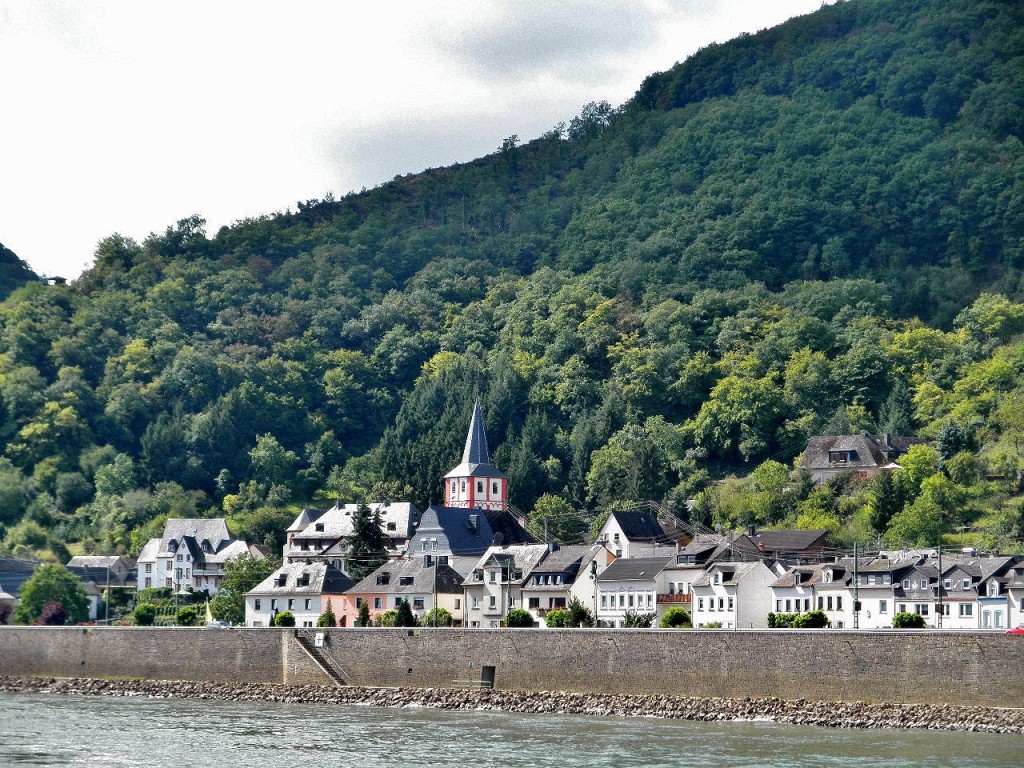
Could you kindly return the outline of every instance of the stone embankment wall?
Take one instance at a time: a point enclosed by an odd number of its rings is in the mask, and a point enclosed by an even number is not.
[[[351,684],[370,686],[435,687],[470,686],[493,674],[496,689],[527,691],[553,690],[617,694],[660,694],[703,697],[775,697],[790,699],[946,704],[964,706],[1020,707],[1024,697],[1024,637],[965,631],[869,631],[561,630],[329,629],[325,646]],[[0,628],[0,676],[110,677],[229,682],[312,684],[330,682],[299,644],[291,629],[156,629],[5,627]]]

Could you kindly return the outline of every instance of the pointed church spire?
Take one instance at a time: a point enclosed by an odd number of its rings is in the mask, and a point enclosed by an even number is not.
[[[491,461],[485,431],[480,398],[477,396],[474,411],[466,441],[462,459],[464,464],[479,464],[490,465]]]

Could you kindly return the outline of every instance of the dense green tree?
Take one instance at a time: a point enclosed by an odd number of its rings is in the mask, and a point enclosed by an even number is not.
[[[359,581],[387,561],[387,540],[379,510],[372,512],[364,503],[360,502],[353,517],[353,533],[348,542],[349,549],[346,558],[348,575],[355,581]]]
[[[513,608],[508,611],[503,621],[505,627],[512,628],[533,628],[535,625],[535,621],[532,615],[524,609],[520,608]]]
[[[224,577],[217,592],[210,602],[211,612],[215,619],[229,622],[233,625],[243,625],[245,621],[245,610],[244,595],[272,574],[279,566],[281,560],[271,557],[259,558],[246,554],[225,562]]]
[[[89,617],[89,603],[87,595],[80,579],[61,565],[45,564],[37,567],[30,578],[22,585],[19,596],[19,602],[15,609],[14,622],[18,624],[29,624],[39,620],[45,607],[52,603],[59,603],[62,607],[67,623],[73,624],[86,621]]]
[[[410,604],[406,599],[402,599],[398,604],[395,619],[394,626],[403,627],[415,627],[418,623],[415,616],[412,612]]]

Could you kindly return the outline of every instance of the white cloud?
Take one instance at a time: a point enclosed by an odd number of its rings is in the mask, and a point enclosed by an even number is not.
[[[378,184],[396,175],[468,160],[495,150],[506,135],[532,139],[592,100],[625,101],[650,72],[665,69],[703,45],[767,26],[818,7],[818,0],[609,0],[602,2],[524,0],[488,3],[471,0],[360,3],[182,2],[158,4],[120,0],[82,4],[73,0],[0,0],[0,71],[16,74],[0,79],[0,102],[5,105],[4,139],[0,146],[0,240],[40,272],[75,277],[91,260],[96,241],[116,231],[138,239],[196,212],[209,219],[209,232],[236,219],[284,209],[296,201]]]

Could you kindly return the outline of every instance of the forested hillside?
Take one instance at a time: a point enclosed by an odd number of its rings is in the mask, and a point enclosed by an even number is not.
[[[1024,5],[994,0],[853,0],[701,52],[667,72],[650,76],[621,108],[589,103],[574,120],[524,144],[512,135],[492,154],[468,164],[401,177],[379,187],[207,232],[200,218],[185,219],[139,243],[115,234],[97,245],[94,266],[72,285],[23,287],[0,305],[0,547],[8,553],[63,558],[67,549],[134,553],[168,516],[227,515],[236,534],[271,542],[301,505],[362,498],[440,499],[440,477],[457,462],[475,395],[481,394],[495,463],[510,476],[513,503],[556,521],[587,520],[616,502],[655,498],[683,514],[688,497],[701,521],[831,527],[843,541],[933,544],[937,539],[1018,549],[1024,530],[1024,227]],[[914,450],[893,488],[845,478],[815,490],[792,467],[808,436],[853,430],[922,435],[932,446]]]
[[[39,279],[27,264],[23,261],[13,252],[0,243],[0,299],[6,297],[14,290],[28,282]]]

